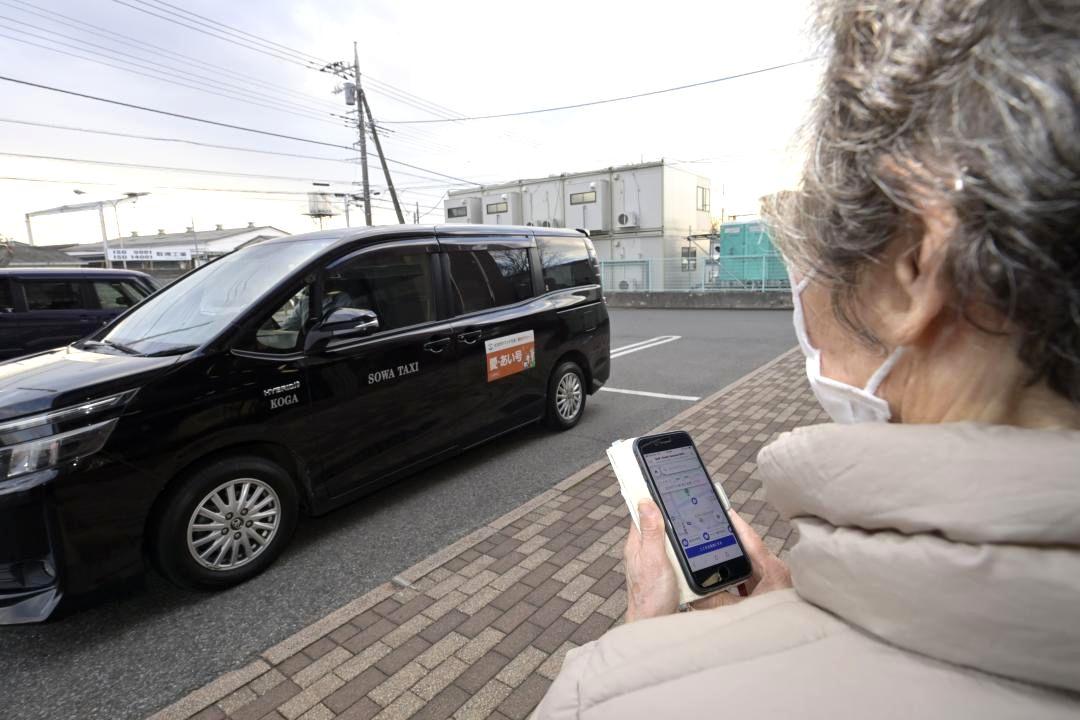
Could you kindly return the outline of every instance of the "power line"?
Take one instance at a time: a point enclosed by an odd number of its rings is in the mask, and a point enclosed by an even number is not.
[[[189,88],[228,99],[238,99],[235,94],[231,95],[177,81],[170,80],[109,62],[33,42],[22,38],[0,33],[0,36],[21,43],[78,59],[111,67],[156,80],[163,80],[172,84]],[[326,119],[283,109],[247,98],[243,98],[244,102],[254,105],[314,120],[336,124],[338,123]]]
[[[310,193],[306,191],[291,191],[256,189],[205,187],[150,184],[145,186],[155,190],[173,190],[189,192],[206,192],[260,195],[280,197],[292,196],[306,198]],[[71,185],[118,187],[124,184],[64,179],[35,178],[15,176],[0,176],[0,181],[31,182],[51,183]],[[372,197],[372,203],[382,203],[385,209],[389,209],[393,206],[389,201],[379,197]]]
[[[290,100],[284,100],[228,82],[149,60],[22,21],[0,15],[0,19],[74,41],[75,43],[65,42],[49,35],[43,35],[23,29],[17,31],[24,35],[75,50],[86,55],[81,55],[37,43],[18,36],[1,35],[11,40],[135,74],[230,99],[244,102],[302,117],[337,124],[327,117],[331,113],[304,106]],[[206,87],[201,83],[208,83],[222,92]],[[87,48],[98,48],[107,54]],[[300,111],[285,109],[289,107],[298,108]]]
[[[324,59],[262,37],[180,7],[164,0],[153,0],[153,5],[144,0],[134,0],[142,8],[123,0],[113,0],[119,4],[243,48],[310,69],[323,71],[330,63]],[[422,98],[376,78],[365,75],[380,93],[424,112],[445,118],[463,114]],[[516,139],[508,133],[502,132],[509,139]],[[163,12],[174,17],[159,14],[151,10]]]
[[[437,202],[429,208],[423,213],[418,215],[418,220],[421,220],[441,206],[444,198],[446,198],[449,192],[444,192]]]
[[[104,166],[201,174],[307,182],[320,181],[344,185],[353,185],[353,180],[326,180],[322,178],[274,175],[195,168],[156,165],[58,156],[7,152],[0,151],[0,156],[27,159],[45,160]]]
[[[261,37],[180,7],[164,0],[154,0],[155,4],[151,4],[144,0],[134,0],[140,7],[125,0],[112,0],[119,4],[132,9],[252,51],[306,68],[324,72],[331,63],[316,56]],[[380,93],[424,112],[445,118],[452,115],[461,116],[461,114],[365,74],[365,80],[370,78]],[[520,138],[503,131],[499,133],[508,139],[527,144]],[[532,147],[538,147],[537,143],[532,143]]]
[[[112,0],[116,3],[162,20],[194,30],[201,33],[265,55],[298,65],[307,69],[319,70],[320,66],[316,63],[299,59],[295,57],[290,57],[279,52],[275,52],[272,48],[262,47],[250,41],[243,42],[226,34],[219,34],[182,20],[155,12],[147,7],[139,7],[123,0]],[[148,6],[155,9],[162,10],[156,6]],[[171,15],[178,15],[172,11]],[[138,3],[142,0],[134,0]]]
[[[268,45],[275,46],[282,50],[296,55],[305,56],[313,61],[325,64],[326,61],[308,53],[296,50],[284,45],[250,33],[225,23],[191,11],[164,0],[155,0],[156,5],[170,7],[182,13],[208,22],[214,25],[224,28],[232,34],[237,34],[245,36]]]
[[[338,104],[309,94],[294,90],[286,86],[273,83],[253,75],[243,73],[150,43],[53,10],[29,7],[6,0],[0,0],[1,4],[59,25],[65,26],[88,32],[93,35],[107,39],[117,38],[128,46],[140,46],[156,53],[173,56],[183,63],[196,67],[203,67],[220,74],[229,75],[249,83],[258,84],[275,91],[292,95],[308,102],[320,104],[337,110]]]
[[[247,147],[204,142],[190,139],[137,134],[125,132],[65,125],[0,117],[0,123],[5,123],[83,133],[149,141],[177,143],[209,148],[310,160],[325,161],[346,164],[355,166],[358,162],[356,158],[346,159],[267,150]],[[431,180],[430,175],[421,175],[398,170],[398,174],[423,180]]]
[[[449,119],[420,119],[391,121],[381,120],[382,124],[423,124],[457,122],[515,117],[575,109],[636,99],[680,91],[746,77],[795,66],[822,59],[816,56],[796,61],[693,83],[629,95],[586,102],[522,111],[464,117]]]
[[[264,130],[174,112],[102,97],[19,79],[0,74],[0,80],[114,105],[148,112],[234,130],[305,143],[353,151],[354,148],[350,146]],[[473,181],[432,170],[405,162],[387,158],[388,162],[424,172],[428,174],[472,185],[478,184]]]

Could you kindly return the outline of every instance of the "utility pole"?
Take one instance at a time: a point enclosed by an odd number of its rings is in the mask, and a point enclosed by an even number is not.
[[[372,226],[370,186],[367,159],[366,137],[364,119],[364,105],[366,105],[362,88],[359,68],[357,44],[354,40],[354,80],[358,99],[357,106],[357,113],[359,137],[360,159],[362,174],[362,185],[364,204],[365,225]]]
[[[414,219],[414,224],[419,224],[420,221],[419,204],[417,200],[415,204]]]
[[[111,260],[109,256],[109,248],[104,210],[105,203],[101,202],[97,206],[99,217],[103,246],[104,259],[106,268],[111,268]]]
[[[391,197],[399,224],[404,224],[404,219],[402,211],[390,174],[385,156],[382,151],[381,144],[377,132],[374,120],[365,94],[360,90],[359,96],[362,107],[358,109],[362,112],[366,111],[376,149],[379,155],[380,161]]]
[[[370,124],[371,132],[399,223],[404,224],[404,217],[390,173],[387,160],[382,150],[381,143],[370,106],[362,87],[358,55],[358,45],[354,40],[354,55],[352,67],[353,82],[347,82],[341,87],[335,89],[335,93],[345,91],[345,105],[355,105],[357,112],[357,123],[360,157],[365,224],[370,226],[372,222],[371,200],[372,196],[367,159],[367,146],[365,120]],[[349,67],[345,61],[337,61],[323,66],[320,71],[330,73],[347,80]]]

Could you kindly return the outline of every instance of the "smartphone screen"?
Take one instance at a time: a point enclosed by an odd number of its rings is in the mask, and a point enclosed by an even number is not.
[[[677,547],[681,549],[692,583],[709,589],[741,579],[749,574],[749,564],[714,487],[688,435],[684,433],[671,433],[669,442],[646,442],[654,438],[642,438],[638,453],[645,466]]]

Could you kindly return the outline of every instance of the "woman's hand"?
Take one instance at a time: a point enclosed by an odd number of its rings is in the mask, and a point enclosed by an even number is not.
[[[632,522],[624,548],[624,561],[627,579],[628,595],[627,622],[675,613],[678,606],[678,588],[675,572],[667,558],[665,546],[667,542],[663,518],[657,505],[650,500],[643,500],[638,504],[639,530]]]
[[[640,531],[632,523],[624,549],[624,558],[628,589],[627,622],[674,613],[678,606],[678,585],[675,572],[667,558],[665,545],[668,541],[665,533],[663,517],[655,503],[650,500],[643,500],[638,507]],[[791,587],[790,573],[785,565],[766,547],[758,534],[734,512],[729,513],[732,524],[750,559],[753,568],[751,579],[739,587],[748,591],[750,597],[780,589]],[[744,598],[728,592],[720,592],[691,603],[694,609],[709,609],[739,602]]]

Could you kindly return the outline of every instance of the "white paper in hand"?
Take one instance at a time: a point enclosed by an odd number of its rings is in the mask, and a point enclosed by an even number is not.
[[[628,507],[635,526],[640,528],[637,508],[639,501],[652,498],[633,449],[633,443],[636,437],[625,440],[617,440],[606,450],[609,461],[616,475],[622,496]],[[669,537],[665,545],[668,559],[674,571],[678,583],[680,603],[687,603],[703,597],[692,590],[686,580]],[[725,511],[731,512],[730,503],[721,485],[714,483]]]

